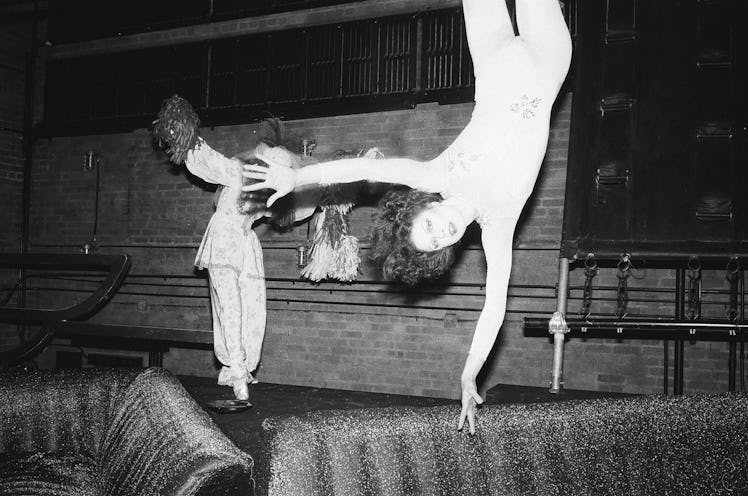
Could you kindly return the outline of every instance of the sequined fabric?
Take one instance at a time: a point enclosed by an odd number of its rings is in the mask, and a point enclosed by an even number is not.
[[[654,396],[522,405],[488,406],[480,409],[476,436],[455,430],[459,407],[400,408],[315,412],[304,416],[267,419],[263,425],[268,451],[259,472],[271,496],[314,495],[461,495],[621,495],[748,495],[748,394],[730,394],[673,398]]]
[[[152,368],[144,371],[135,369],[95,369],[71,371],[0,374],[0,495],[102,495],[121,496],[162,495],[218,495],[253,494],[252,460],[229,441],[172,375],[162,369]]]
[[[88,457],[80,455],[67,455],[56,453],[36,453],[26,456],[12,456],[0,455],[0,495],[11,495],[62,496],[62,495],[95,496],[102,494],[94,461]]]

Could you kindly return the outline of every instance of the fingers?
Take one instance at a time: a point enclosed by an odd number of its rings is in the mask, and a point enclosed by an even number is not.
[[[243,174],[250,172],[258,173],[267,174],[268,168],[268,167],[262,165],[256,164],[245,164],[243,167],[244,171]]]
[[[467,417],[468,413],[468,406],[467,404],[463,404],[458,423],[458,428],[457,426],[458,431],[463,429],[465,421]]]
[[[247,164],[243,166],[244,170],[241,176],[256,180],[260,182],[249,185],[242,186],[242,191],[249,192],[267,188],[266,182],[267,180],[267,167],[262,166],[255,164]]]
[[[286,193],[277,192],[277,191],[269,197],[266,204],[268,208],[270,208],[276,200],[284,196],[285,194]]]
[[[475,398],[471,395],[471,399],[463,403],[463,404],[458,423],[457,430],[461,431],[464,427],[466,419],[468,423],[468,432],[472,435],[476,433],[475,424],[476,424],[475,419],[476,403]],[[481,403],[483,402],[482,398],[478,397]]]
[[[267,180],[267,176],[263,174],[259,173],[246,172],[242,173],[243,177],[265,182]]]
[[[245,192],[250,192],[268,188],[264,181],[263,182],[255,183],[250,185],[242,186],[241,190]]]
[[[484,400],[482,398],[476,391],[471,391],[473,392],[470,392],[471,397],[476,403],[477,404],[483,404]]]
[[[475,435],[475,405],[471,403],[463,406],[458,423],[457,430],[460,431],[464,428],[466,418],[468,422],[468,430],[471,435]]]

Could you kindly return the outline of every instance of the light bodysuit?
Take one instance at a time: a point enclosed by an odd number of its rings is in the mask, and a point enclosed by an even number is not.
[[[485,360],[492,347],[505,313],[514,231],[521,212],[534,187],[546,151],[549,134],[551,110],[567,72],[571,54],[570,35],[556,0],[517,0],[516,5],[520,36],[514,36],[504,0],[462,0],[469,46],[474,65],[475,83],[475,104],[470,121],[450,146],[436,158],[426,164],[430,172],[420,174],[409,186],[427,191],[438,192],[445,198],[458,198],[477,210],[488,267],[486,286],[486,302],[477,326],[469,353]]]

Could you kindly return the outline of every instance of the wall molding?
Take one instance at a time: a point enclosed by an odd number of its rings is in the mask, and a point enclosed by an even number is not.
[[[48,51],[49,60],[55,60],[165,46],[286,30],[329,24],[337,22],[349,22],[394,15],[399,15],[461,6],[461,0],[366,0],[358,3],[330,6],[291,12],[217,22],[103,39],[52,46]]]

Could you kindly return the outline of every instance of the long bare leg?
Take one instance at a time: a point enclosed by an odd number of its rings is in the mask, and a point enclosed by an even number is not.
[[[463,0],[463,9],[469,47],[476,75],[480,73],[482,68],[495,63],[495,55],[502,45],[515,37],[510,17],[505,0]]]
[[[553,75],[562,79],[566,74],[571,53],[571,44],[570,35],[561,10],[558,0],[516,0],[516,10],[519,35],[541,66],[545,68]]]

